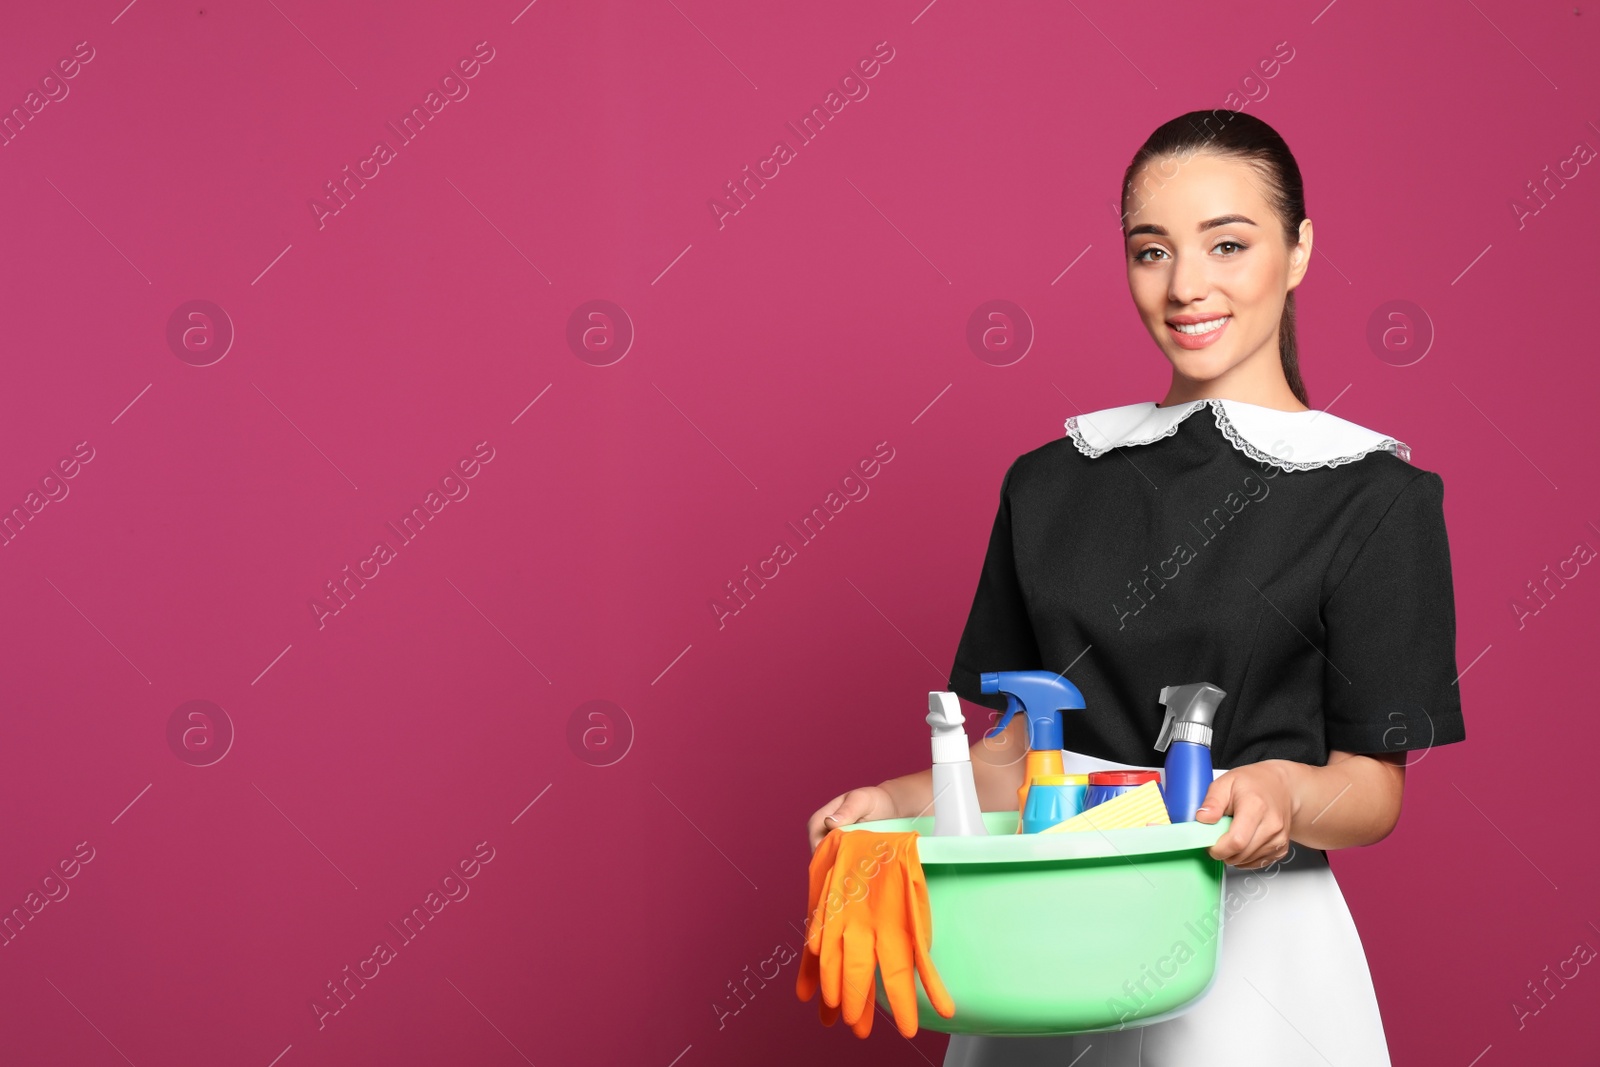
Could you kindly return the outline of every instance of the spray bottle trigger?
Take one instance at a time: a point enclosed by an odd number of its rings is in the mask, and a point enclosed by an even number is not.
[[[998,723],[985,734],[985,739],[991,738],[1003,733],[1016,713],[1024,708],[1021,702],[1013,693],[1005,693],[1007,701],[1007,709],[1003,714]]]
[[[1169,747],[1178,709],[1169,705],[1166,709],[1164,719],[1154,746],[1156,751],[1166,751]],[[1160,694],[1160,701],[1165,705],[1173,688],[1172,686],[1164,686]]]

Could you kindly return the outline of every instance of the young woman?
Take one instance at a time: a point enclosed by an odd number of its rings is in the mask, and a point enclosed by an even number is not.
[[[1310,407],[1297,365],[1293,291],[1304,278],[1313,246],[1298,165],[1277,132],[1247,113],[1190,112],[1158,128],[1136,154],[1124,178],[1123,210],[1128,280],[1136,310],[1172,369],[1164,398],[1069,417],[1066,436],[1018,457],[1006,473],[986,558],[948,683],[963,699],[1001,712],[1005,698],[980,694],[980,672],[1045,668],[1062,672],[1084,692],[1088,710],[1065,716],[1066,771],[1160,766],[1161,687],[1207,681],[1226,691],[1214,727],[1215,778],[1199,820],[1233,819],[1210,853],[1227,863],[1221,956],[1213,988],[1188,1014],[1125,1031],[1047,1038],[951,1037],[945,1067],[1155,1067],[1389,1065],[1383,1025],[1362,945],[1325,851],[1381,841],[1399,820],[1407,752],[1465,739],[1456,673],[1454,602],[1439,475],[1411,465],[1409,448],[1391,437]],[[837,824],[924,814],[932,804],[930,770],[836,796],[809,819],[812,848]],[[982,808],[1015,810],[1027,738],[1021,716],[1005,732],[971,746]]]

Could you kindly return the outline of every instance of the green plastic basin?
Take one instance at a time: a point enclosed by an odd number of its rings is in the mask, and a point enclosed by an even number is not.
[[[919,1027],[940,1032],[1016,1036],[1095,1032],[1143,1026],[1179,1015],[1195,1005],[1213,984],[1222,935],[1224,864],[1207,853],[1232,820],[1056,834],[1016,834],[1017,812],[984,812],[989,837],[934,837],[931,817],[863,822],[843,827],[843,831],[919,832],[918,850],[928,887],[933,928],[931,957],[956,1006],[950,1020],[935,1012],[917,981]],[[877,978],[877,1003],[892,1016],[880,974]]]

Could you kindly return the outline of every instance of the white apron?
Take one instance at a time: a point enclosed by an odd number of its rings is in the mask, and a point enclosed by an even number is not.
[[[1283,1067],[1391,1067],[1382,1021],[1360,937],[1324,852],[1291,842],[1289,856],[1262,871],[1225,867],[1223,925],[1216,978],[1209,992],[1186,1014],[1162,1022],[1121,1031],[1053,1037],[997,1037],[952,1034],[943,1067],[1237,1067],[1240,1063]],[[1065,773],[1140,768],[1064,751]]]

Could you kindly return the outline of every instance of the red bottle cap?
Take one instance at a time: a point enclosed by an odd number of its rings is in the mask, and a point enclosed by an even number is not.
[[[1141,770],[1139,771],[1111,771],[1089,772],[1089,786],[1135,786],[1154,781],[1160,783],[1160,772],[1153,770]]]

